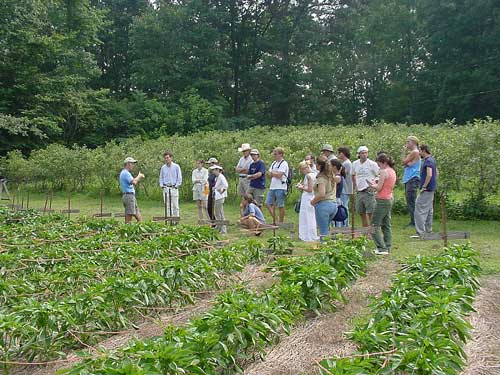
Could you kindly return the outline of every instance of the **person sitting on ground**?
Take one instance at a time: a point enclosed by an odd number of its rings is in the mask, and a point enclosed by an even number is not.
[[[263,214],[261,210],[255,203],[252,195],[248,193],[243,196],[243,215],[239,222],[241,227],[254,231],[256,235],[260,235],[261,231],[258,230],[266,223]]]

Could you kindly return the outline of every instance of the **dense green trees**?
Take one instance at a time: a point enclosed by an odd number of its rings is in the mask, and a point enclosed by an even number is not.
[[[315,122],[325,124],[366,122],[383,119],[394,122],[438,123],[454,117],[458,123],[487,116],[500,118],[500,4],[493,0],[185,0],[46,0],[3,0],[0,5],[0,154],[18,147],[25,152],[51,142],[94,146],[134,136],[153,137],[177,133],[184,134],[199,130],[244,128],[256,124],[286,124]]]

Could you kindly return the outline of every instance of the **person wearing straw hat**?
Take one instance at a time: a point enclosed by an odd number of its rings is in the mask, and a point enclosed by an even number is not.
[[[260,158],[260,152],[256,149],[252,149],[250,152],[253,162],[249,168],[247,179],[251,180],[250,181],[250,185],[248,191],[248,193],[252,195],[253,199],[258,206],[261,208],[264,200],[266,167],[264,163]]]
[[[250,185],[250,181],[251,180],[247,179],[249,166],[253,161],[250,155],[251,148],[249,143],[244,143],[238,148],[238,152],[240,152],[244,155],[239,159],[237,166],[235,168],[236,174],[237,172],[239,176],[238,185],[238,195],[242,198],[240,206],[240,211],[242,210],[243,198],[248,191]]]
[[[219,221],[225,220],[223,207],[225,200],[227,196],[228,183],[225,177],[222,173],[223,168],[219,165],[213,165],[209,168],[212,171],[216,178],[214,189],[214,211],[215,219]],[[227,230],[225,225],[217,224],[217,228],[221,234],[226,234]]]
[[[125,223],[131,223],[133,216],[138,221],[142,221],[142,217],[139,210],[136,199],[135,192],[135,187],[137,184],[144,176],[140,171],[134,179],[131,173],[136,166],[137,160],[131,157],[127,157],[124,161],[124,167],[121,172],[119,176],[119,181],[122,194],[122,201],[124,206],[125,212]]]
[[[420,181],[420,175],[421,161],[419,149],[419,139],[414,136],[408,136],[402,150],[402,163],[404,170],[402,181],[405,186],[405,194],[406,202],[410,215],[410,223],[406,226],[411,227],[415,227],[415,204],[417,196],[417,193]]]
[[[334,159],[336,159],[332,145],[328,144],[324,144],[321,149],[321,154],[323,155],[330,161]]]

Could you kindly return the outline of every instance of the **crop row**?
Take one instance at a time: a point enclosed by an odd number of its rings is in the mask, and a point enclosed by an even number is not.
[[[395,276],[392,287],[371,304],[371,315],[366,321],[356,326],[349,336],[359,345],[359,352],[350,358],[322,360],[320,370],[323,375],[394,374],[443,375],[459,374],[466,360],[463,345],[469,336],[470,324],[464,319],[473,309],[472,304],[475,293],[479,288],[477,278],[480,271],[476,252],[468,245],[450,247],[438,256],[417,256],[409,260],[406,266]],[[379,353],[376,355],[366,355],[369,353]]]
[[[254,240],[220,249],[206,249],[180,259],[157,260],[151,268],[141,268],[122,275],[110,276],[100,280],[79,293],[41,301],[30,296],[4,305],[0,308],[0,350],[4,361],[21,358],[27,360],[50,358],[63,356],[62,350],[80,347],[80,340],[92,343],[96,341],[95,331],[116,331],[134,326],[148,308],[178,306],[193,301],[193,295],[202,291],[218,288],[218,282],[224,274],[241,270],[248,261],[261,259],[260,244]],[[72,332],[89,332],[89,334],[83,333],[77,338]]]
[[[69,375],[94,374],[98,375],[121,374],[168,374],[172,375],[191,374],[203,375],[228,374],[241,371],[242,363],[254,357],[263,355],[265,347],[273,343],[309,310],[318,312],[320,308],[335,307],[336,301],[343,301],[342,289],[362,274],[366,262],[363,258],[364,240],[356,240],[351,242],[330,244],[320,248],[311,256],[280,259],[269,266],[268,271],[274,272],[279,281],[271,287],[260,293],[241,288],[221,294],[213,308],[199,317],[192,319],[185,327],[168,327],[162,337],[134,342],[115,352],[105,354],[96,359],[89,359],[65,371]]]

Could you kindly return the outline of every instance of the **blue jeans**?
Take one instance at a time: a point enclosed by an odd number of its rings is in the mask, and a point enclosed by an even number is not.
[[[350,215],[349,206],[350,194],[346,194],[342,193],[339,198],[342,205],[346,208],[348,213],[348,217],[344,221],[340,222],[335,222],[335,226],[338,227],[348,227],[349,225],[349,213]]]
[[[330,200],[322,200],[316,204],[315,208],[315,212],[316,222],[319,229],[320,239],[322,242],[324,237],[329,235],[329,226],[337,212],[337,202]]]

